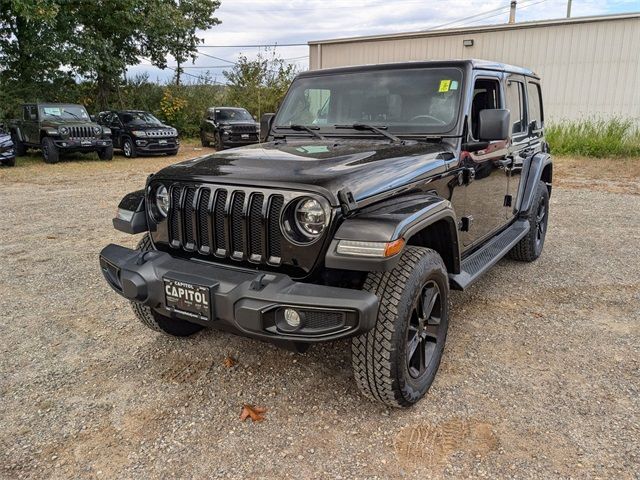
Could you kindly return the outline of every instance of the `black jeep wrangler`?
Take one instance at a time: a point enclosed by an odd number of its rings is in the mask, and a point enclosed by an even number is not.
[[[203,147],[208,147],[212,145],[217,150],[222,150],[229,147],[234,147],[250,145],[259,141],[259,126],[249,112],[243,108],[219,107],[208,108],[200,126],[200,133],[201,143]]]
[[[424,396],[433,381],[442,356],[449,322],[449,289],[464,290],[504,256],[530,263],[541,255],[547,227],[553,167],[543,130],[543,107],[539,78],[527,69],[483,61],[442,61],[356,67],[302,73],[293,83],[277,114],[264,116],[262,131],[266,143],[201,157],[166,168],[149,177],[144,189],[127,195],[120,204],[114,227],[129,234],[145,233],[137,251],[111,244],[100,253],[100,267],[111,288],[132,302],[135,314],[148,328],[184,337],[206,327],[216,327],[263,340],[300,347],[312,343],[352,337],[353,370],[359,387],[368,396],[392,406],[409,406]]]
[[[84,106],[75,104],[39,103],[22,105],[23,113],[22,119],[13,120],[9,126],[18,157],[26,153],[27,148],[37,148],[41,149],[44,161],[48,163],[58,163],[61,153],[72,152],[96,152],[101,160],[111,160],[113,156],[113,149],[110,130],[92,121]]]
[[[139,155],[156,154],[176,155],[179,149],[178,133],[176,129],[162,122],[149,112],[137,110],[125,110],[123,111],[110,111],[100,112],[97,117],[97,122],[111,130],[114,147],[121,149],[125,157],[133,158]]]

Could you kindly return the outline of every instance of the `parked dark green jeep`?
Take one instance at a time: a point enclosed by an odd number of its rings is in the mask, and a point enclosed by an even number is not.
[[[111,160],[113,156],[113,149],[110,129],[99,125],[92,120],[83,105],[69,104],[36,103],[23,105],[23,114],[21,119],[13,120],[10,124],[10,130],[18,156],[23,156],[28,148],[40,148],[46,163],[58,163],[61,153],[70,152],[96,152],[101,160]]]

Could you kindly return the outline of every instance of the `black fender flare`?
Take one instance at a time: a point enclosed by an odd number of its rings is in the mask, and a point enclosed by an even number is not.
[[[348,256],[337,253],[338,241],[343,240],[378,242],[391,242],[402,238],[406,241],[419,232],[441,220],[445,221],[452,239],[451,244],[452,269],[457,273],[460,263],[460,253],[456,215],[450,202],[434,194],[428,193],[405,196],[366,207],[343,221],[336,231],[325,256],[325,266],[329,268],[362,271],[390,271],[397,265],[401,252],[393,256],[384,258]]]
[[[118,206],[118,214],[113,220],[113,225],[115,229],[129,234],[136,234],[148,231],[148,227],[146,214],[145,195],[145,190],[138,190],[125,195]]]
[[[538,183],[541,180],[544,169],[553,162],[551,155],[545,152],[539,152],[528,158],[528,168],[526,168],[526,178],[522,179],[523,186],[518,204],[515,206],[521,215],[527,213],[531,207],[536,191]]]

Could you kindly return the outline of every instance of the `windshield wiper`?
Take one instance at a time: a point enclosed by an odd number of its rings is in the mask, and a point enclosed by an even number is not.
[[[276,126],[276,128],[288,128],[295,131],[304,131],[308,133],[314,137],[322,140],[326,140],[326,137],[315,131],[320,129],[319,127],[311,126],[296,124],[290,124],[292,125]]]
[[[335,125],[335,129],[345,129],[364,130],[368,130],[376,133],[390,139],[393,143],[397,143],[401,144],[405,142],[398,137],[386,131],[385,130],[389,127],[385,126],[375,126],[367,124],[361,123],[356,123],[349,125]]]

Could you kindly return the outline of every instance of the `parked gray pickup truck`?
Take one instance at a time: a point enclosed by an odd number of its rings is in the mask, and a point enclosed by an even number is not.
[[[113,156],[113,148],[110,129],[99,125],[92,121],[83,105],[48,103],[23,104],[22,118],[10,122],[9,128],[15,147],[18,156],[23,156],[28,148],[39,148],[42,152],[43,158],[46,163],[58,163],[61,153],[70,152],[96,152],[101,160],[111,160]]]

